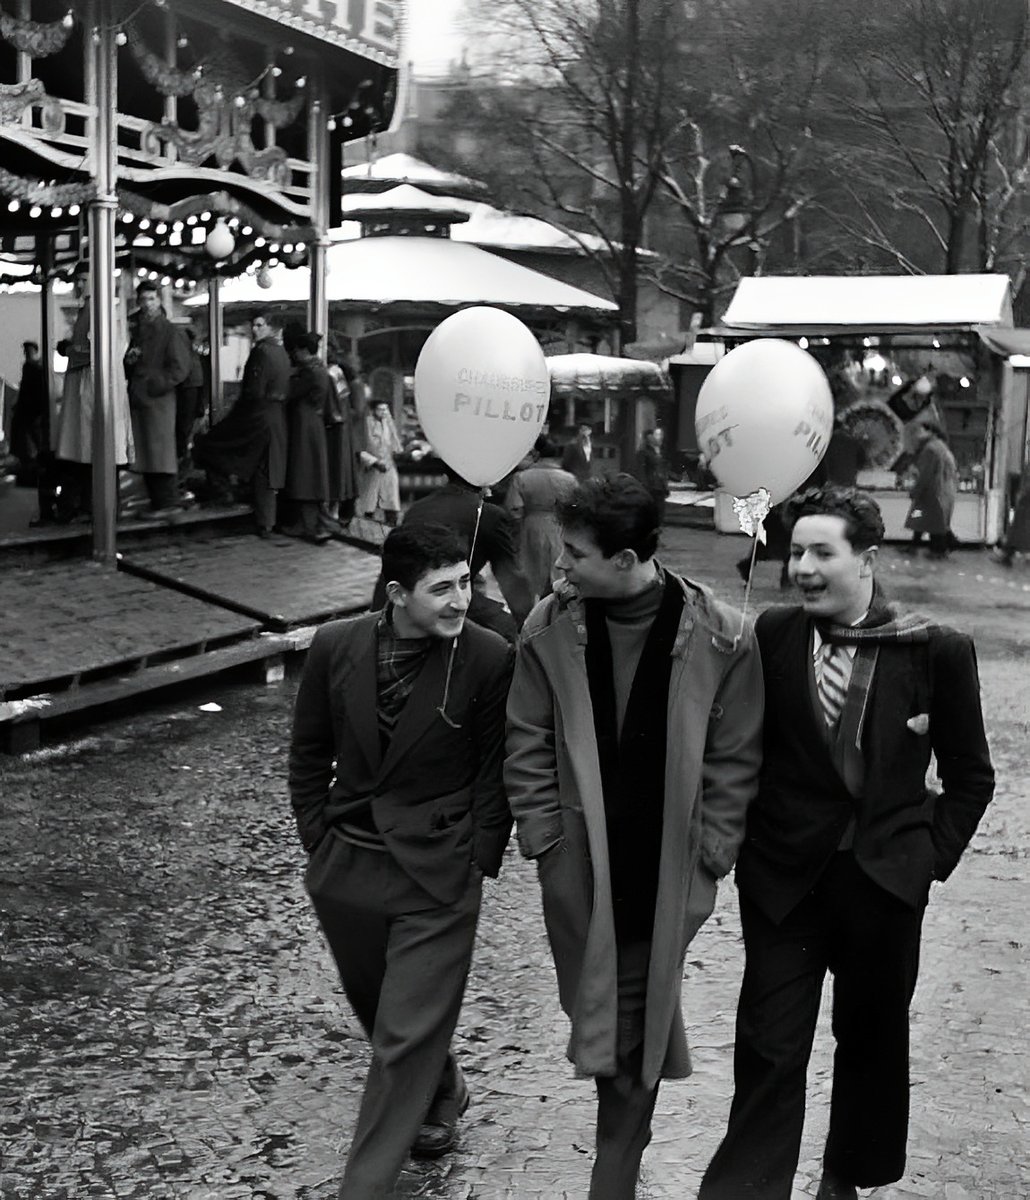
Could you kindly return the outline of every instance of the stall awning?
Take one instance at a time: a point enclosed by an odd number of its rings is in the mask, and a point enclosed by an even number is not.
[[[1011,329],[1013,321],[1009,279],[1006,275],[968,274],[939,276],[822,276],[800,277],[771,276],[741,279],[717,333],[726,336],[740,335],[831,336],[848,330],[867,333],[910,333],[925,330],[976,330],[983,325]]]
[[[357,308],[374,308],[394,304],[420,305],[458,308],[472,304],[486,304],[514,310],[550,311],[612,318],[618,311],[613,302],[474,247],[439,237],[381,236],[334,244],[327,252],[327,288],[329,301]],[[226,281],[221,290],[222,304],[270,304],[306,301],[310,292],[309,272],[305,267],[291,270],[280,267],[270,270],[271,285],[263,290],[251,275]],[[198,296],[186,304],[205,304],[207,299]]]

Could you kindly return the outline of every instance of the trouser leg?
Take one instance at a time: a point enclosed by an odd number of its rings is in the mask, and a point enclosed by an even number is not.
[[[698,1200],[789,1200],[798,1160],[804,1120],[806,1077],[827,963],[825,910],[816,891],[809,896],[777,926],[751,901],[741,894],[740,902],[745,948],[745,971],[738,1006],[734,1054],[734,1094],[725,1137],[706,1171]]]
[[[298,501],[299,521],[303,534],[310,537],[319,534],[319,505],[317,501],[305,501]]]
[[[836,1040],[830,1122],[824,1164],[839,1177],[862,1187],[880,1186],[896,1181],[904,1174],[909,1116],[909,1009],[916,982],[923,910],[909,907],[865,876],[851,855],[844,856],[832,883],[836,934],[830,956],[830,968],[834,975],[832,1031]]]
[[[150,500],[151,508],[156,510],[175,506],[177,501],[176,478],[175,473],[153,472],[143,472],[144,483]]]
[[[339,1200],[379,1200],[389,1197],[444,1074],[470,966],[480,899],[480,877],[473,870],[466,892],[454,906],[437,903],[408,878],[386,853],[352,847],[329,835],[337,844],[318,849],[309,872],[308,887],[337,964],[346,996],[370,1036],[372,1056]]]
[[[270,531],[276,523],[276,503],[277,491],[271,487],[269,479],[267,461],[262,461],[258,466],[253,477],[252,483],[253,505],[256,524],[259,529]]]
[[[658,1086],[645,1086],[641,1078],[647,981],[650,947],[648,942],[619,947],[618,980],[617,1076],[596,1079],[598,1099],[596,1137],[596,1156],[591,1178],[589,1200],[633,1200],[643,1153],[651,1139],[651,1122],[658,1092]]]

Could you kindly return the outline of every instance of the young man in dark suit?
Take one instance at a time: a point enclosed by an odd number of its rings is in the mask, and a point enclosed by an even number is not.
[[[337,965],[345,993],[371,1042],[371,1062],[341,1190],[340,1200],[367,1200],[394,1195],[394,1184],[410,1151],[434,1157],[452,1148],[457,1120],[470,1099],[461,1072],[449,1050],[470,966],[484,875],[497,876],[510,831],[511,818],[502,783],[504,713],[514,654],[504,639],[465,620],[471,596],[466,545],[444,526],[401,527],[390,532],[382,550],[388,600],[385,610],[323,626],[313,639],[298,692],[289,764],[291,798],[302,843],[310,854],[305,883]]]
[[[922,918],[931,883],[950,876],[993,794],[994,777],[984,730],[974,647],[970,637],[893,610],[876,584],[874,567],[884,528],[876,502],[854,489],[828,485],[804,494],[793,508],[789,570],[803,603],[762,613],[756,624],[766,686],[764,757],[758,797],[748,812],[745,840],[736,866],[746,957],[735,1042],[735,1091],[726,1135],[703,1180],[699,1200],[790,1200],[804,1122],[806,1074],[826,971],[833,973],[834,1078],[819,1200],[855,1200],[858,1187],[877,1187],[899,1179],[904,1171],[907,1135],[909,1006],[916,982]],[[940,795],[924,785],[931,752],[936,756]]]

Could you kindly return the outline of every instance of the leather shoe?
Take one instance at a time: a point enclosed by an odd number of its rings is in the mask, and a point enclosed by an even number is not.
[[[463,1076],[459,1076],[459,1092],[435,1097],[426,1118],[412,1147],[412,1157],[432,1159],[448,1153],[454,1146],[457,1139],[457,1122],[469,1106],[470,1094]]]
[[[858,1200],[858,1193],[855,1185],[843,1180],[833,1172],[825,1169],[816,1196],[816,1200]]]

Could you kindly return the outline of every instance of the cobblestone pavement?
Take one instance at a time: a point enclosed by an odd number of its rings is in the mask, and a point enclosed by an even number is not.
[[[34,1197],[332,1198],[356,1112],[367,1052],[341,996],[300,884],[302,860],[288,815],[283,775],[293,682],[274,687],[224,690],[108,725],[73,743],[0,764],[0,936],[0,1195],[6,1200]],[[886,1200],[1030,1197],[1026,1134],[1030,981],[1025,955],[1030,797],[1026,758],[1030,717],[1030,571],[1003,574],[980,555],[960,556],[936,570],[888,552],[883,569],[896,591],[977,634],[989,728],[999,774],[998,796],[957,874],[932,897],[913,1018],[914,1099],[909,1173],[901,1184],[873,1193]],[[592,1153],[593,1088],[571,1077],[533,870],[511,850],[500,881],[487,886],[476,959],[460,1027],[459,1050],[474,1096],[454,1155],[406,1170],[398,1195],[460,1200],[578,1200],[585,1195]],[[684,992],[696,1068],[693,1079],[663,1086],[639,1196],[649,1200],[689,1198],[721,1133],[729,1103],[733,1013],[742,963],[733,887],[724,884],[715,915],[690,948]],[[670,534],[666,560],[713,580],[722,594],[741,599],[732,565],[742,543],[679,529]],[[810,1075],[810,1112],[796,1196],[813,1196],[828,1102],[829,1036],[824,1014]],[[762,565],[752,605],[758,609],[779,599],[773,565]],[[222,711],[199,708],[213,698]]]

